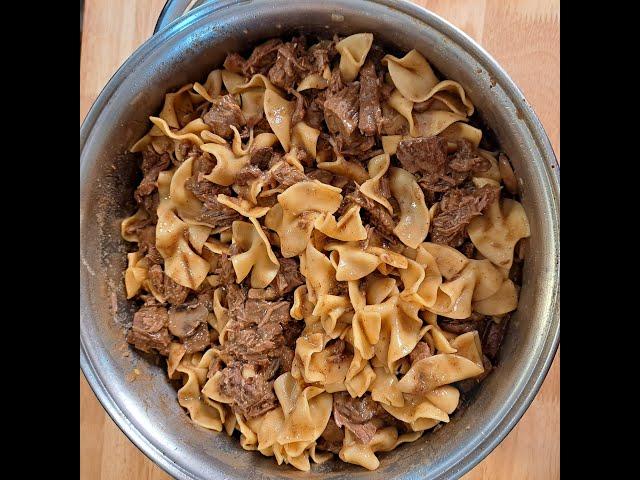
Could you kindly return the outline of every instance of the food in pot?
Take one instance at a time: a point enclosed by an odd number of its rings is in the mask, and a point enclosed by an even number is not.
[[[131,148],[139,154],[142,179],[134,194],[139,209],[122,223],[122,237],[134,245],[124,275],[127,295],[138,307],[126,339],[138,349],[166,357],[168,376],[179,383],[178,400],[196,424],[215,431],[240,432],[240,445],[302,470],[333,457],[373,470],[379,466],[378,454],[419,438],[426,431],[449,421],[464,397],[495,368],[510,314],[516,309],[523,261],[521,244],[530,234],[526,214],[517,197],[517,179],[506,155],[490,148],[474,117],[474,106],[458,82],[439,79],[424,56],[414,50],[400,57],[385,53],[369,32],[313,41],[303,36],[266,41],[245,57],[234,52],[201,83],[192,83],[166,95],[162,111],[150,119],[154,127]]]

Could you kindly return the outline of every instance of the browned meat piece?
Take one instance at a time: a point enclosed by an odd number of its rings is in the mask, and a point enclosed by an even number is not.
[[[308,179],[304,173],[293,167],[287,163],[282,162],[278,168],[272,171],[272,177],[278,184],[286,189],[287,188],[299,182],[304,181]]]
[[[358,191],[359,192],[349,195],[349,199],[363,208],[366,212],[366,221],[376,228],[384,237],[395,242],[395,234],[392,232],[395,227],[395,223],[392,217],[384,207]]]
[[[209,330],[206,323],[201,323],[192,334],[188,336],[183,339],[183,344],[186,350],[187,354],[203,351],[207,349],[211,346],[211,338],[209,334]]]
[[[341,339],[336,339],[331,341],[326,345],[325,349],[328,354],[327,361],[333,363],[340,363],[346,358],[351,356],[347,351],[347,345],[345,341]]]
[[[459,251],[464,254],[467,258],[473,258],[475,253],[475,247],[474,245],[471,241],[467,240],[459,247]]]
[[[413,351],[409,355],[409,359],[412,365],[417,362],[432,355],[429,345],[423,341],[419,341],[416,345]]]
[[[336,135],[336,147],[339,152],[346,157],[356,157],[357,160],[362,160],[370,157],[369,152],[375,145],[375,137],[362,135],[359,131],[354,131],[350,136],[346,137],[339,133]]]
[[[321,40],[321,41],[313,45],[308,49],[306,57],[304,60],[304,64],[308,69],[310,73],[314,73],[323,74],[325,67],[329,66],[331,61],[337,54],[335,47],[335,42],[328,40]]]
[[[166,153],[159,155],[151,148],[142,152],[143,159],[141,165],[141,169],[144,175],[142,180],[134,193],[134,197],[139,204],[145,204],[145,198],[153,194],[157,189],[157,181],[159,173],[167,168],[171,162],[170,156]],[[145,208],[151,215],[152,212]]]
[[[295,90],[291,89],[290,93],[296,97],[296,103],[294,111],[292,115],[291,125],[295,125],[304,119],[306,114],[305,97],[300,93]]]
[[[377,428],[372,420],[384,411],[371,397],[369,393],[360,398],[353,398],[346,392],[339,392],[333,394],[333,417],[337,427],[346,427],[351,431],[361,443],[368,444],[372,439],[376,432]]]
[[[506,331],[509,321],[511,315],[508,314],[501,318],[500,324],[493,321],[489,321],[482,339],[482,351],[494,364],[497,359],[498,352]]]
[[[213,228],[218,228],[229,227],[235,221],[243,218],[239,213],[227,206],[220,204],[214,196],[209,201],[205,202],[198,220],[205,222]]]
[[[239,74],[243,74],[245,66],[245,59],[237,53],[229,53],[225,59],[223,66],[226,70]]]
[[[264,375],[258,374],[245,378],[242,374],[243,365],[239,364],[222,369],[222,378],[220,386],[221,393],[225,394],[234,399],[233,405],[233,409],[247,418],[253,418],[277,407],[278,401],[273,389],[273,382],[266,379]]]
[[[267,170],[271,159],[273,154],[273,147],[264,147],[262,148],[257,148],[251,152],[250,161],[251,165],[255,165],[257,167],[262,170]]]
[[[216,358],[210,363],[209,368],[207,374],[207,378],[210,378],[214,376],[217,372],[222,370],[225,366],[223,362],[218,358]],[[212,330],[211,332],[216,332],[216,330]]]
[[[300,57],[305,54],[303,46],[298,42],[295,41],[282,44],[278,47],[276,61],[270,69],[268,73],[269,80],[275,85],[286,91],[293,89],[306,70],[304,66],[300,63]]]
[[[403,168],[411,173],[422,173],[431,174],[444,172],[445,167],[447,160],[447,144],[446,140],[436,136],[430,137],[421,137],[402,140],[398,145],[396,155]]]
[[[272,39],[254,48],[250,56],[246,61],[244,65],[243,71],[246,76],[251,76],[258,73],[264,74],[266,75],[275,62],[277,57],[279,47],[282,45],[282,41],[278,39]]]
[[[324,110],[325,92],[321,90],[317,95],[310,97],[307,96],[305,122],[312,127],[321,130],[324,124]]]
[[[359,114],[358,126],[363,135],[372,136],[379,132],[382,124],[382,116],[379,97],[379,83],[374,64],[372,61],[368,60],[363,66],[360,71]]]
[[[203,117],[203,121],[212,128],[212,132],[224,138],[231,138],[233,135],[232,125],[238,128],[246,124],[242,111],[232,95],[228,94],[223,96],[213,98],[213,102],[208,112]]]
[[[329,92],[324,103],[324,111],[325,121],[330,132],[335,134],[339,133],[345,137],[350,137],[351,135],[358,126],[359,120],[359,83],[351,83],[344,88],[336,92]]]
[[[179,305],[184,303],[189,293],[190,289],[177,283],[167,275],[165,275],[161,266],[155,263],[148,271],[149,279],[154,289],[163,296],[164,296],[167,302],[173,305]]]
[[[267,288],[263,289],[250,289],[248,295],[250,299],[273,300],[280,298],[289,293],[299,286],[305,283],[305,278],[300,272],[298,263],[295,258],[279,258],[280,268],[275,278]]]
[[[201,152],[198,146],[192,142],[185,140],[181,140],[178,145],[178,150],[182,157],[185,159],[192,156],[200,156]],[[180,162],[175,158],[174,165],[179,166]],[[176,161],[178,164],[176,165]]]
[[[197,155],[194,159],[192,165],[192,178],[196,176],[196,181],[199,176],[198,174],[206,175],[210,174],[216,163],[215,159],[212,159],[209,154]]]
[[[329,451],[338,454],[343,445],[344,435],[344,431],[336,425],[335,421],[331,418],[330,418],[325,429],[318,440],[317,446],[319,449]]]
[[[127,335],[127,342],[134,345],[138,349],[150,353],[156,351],[163,355],[168,355],[168,348],[171,342],[171,338],[167,329],[168,319],[168,315],[166,309],[160,306],[142,306],[134,315],[132,327]]]
[[[459,335],[465,333],[476,330],[481,332],[485,320],[485,316],[474,311],[468,319],[451,319],[443,317],[438,317],[438,325],[445,331]]]
[[[228,254],[223,253],[220,258],[217,271],[216,272],[220,277],[220,281],[221,285],[228,285],[236,283],[236,277],[234,268],[232,263],[230,257],[238,253],[238,249],[237,244],[232,244],[229,250]]]
[[[265,367],[279,354],[278,349],[284,345],[283,329],[282,325],[290,321],[289,310],[290,306],[288,302],[278,302],[274,303],[251,299],[246,301],[243,307],[238,309],[238,318],[229,320],[227,338],[221,350],[221,358],[228,364],[234,361],[242,361]]]
[[[409,124],[403,116],[386,103],[382,103],[382,120],[380,130],[381,135],[406,135],[409,131]],[[384,88],[383,86],[382,92],[384,92]]]
[[[260,177],[264,173],[256,166],[250,164],[240,170],[237,175],[235,180],[234,185],[239,186],[246,186],[252,181]]]
[[[342,79],[340,71],[338,66],[335,66],[332,71],[330,79],[328,85],[328,91],[331,93],[335,93],[345,88],[345,84]]]
[[[334,175],[326,170],[317,169],[313,169],[306,173],[308,179],[321,181],[322,183],[331,184],[334,179]]]
[[[163,258],[155,246],[156,236],[155,234],[156,230],[156,225],[150,225],[139,230],[138,234],[139,242],[139,250],[143,255],[146,254],[146,256],[152,264],[163,264]]]
[[[248,417],[259,415],[273,408],[278,404],[273,391],[273,379],[280,373],[290,370],[295,342],[303,327],[303,323],[292,320],[289,314],[290,304],[286,302],[269,302],[247,298],[245,291],[238,285],[232,284],[227,287],[227,303],[229,318],[225,343],[221,348],[220,357],[228,367],[223,370],[223,392],[234,398],[233,407]],[[245,369],[245,375],[240,374]]]
[[[486,185],[480,188],[466,189],[452,189],[445,194],[439,204],[436,215],[432,220],[431,234],[431,242],[445,244],[455,247],[461,246],[467,236],[466,227],[473,218],[482,214],[489,205],[498,199],[500,190],[496,186]]]

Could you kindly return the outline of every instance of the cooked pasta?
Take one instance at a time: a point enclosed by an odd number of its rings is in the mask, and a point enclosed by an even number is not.
[[[141,156],[142,179],[135,192],[136,212],[121,222],[121,237],[135,246],[127,255],[124,283],[126,295],[138,307],[126,339],[138,349],[166,356],[168,378],[180,383],[176,399],[197,426],[239,437],[240,446],[304,471],[333,457],[372,470],[379,467],[382,453],[416,440],[435,426],[455,420],[455,412],[498,361],[498,352],[512,312],[517,309],[523,261],[522,243],[531,234],[527,216],[515,193],[518,186],[508,159],[484,138],[472,102],[459,82],[439,78],[425,57],[415,49],[400,57],[385,54],[369,32],[312,43],[302,36],[286,41],[272,39],[256,47],[247,59],[234,52],[201,83],[194,82],[166,95],[160,114],[150,117],[151,129],[130,150]]]

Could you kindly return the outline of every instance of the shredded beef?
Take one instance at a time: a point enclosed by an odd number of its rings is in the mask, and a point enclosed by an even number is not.
[[[278,39],[271,39],[254,48],[249,58],[244,62],[243,71],[246,76],[251,76],[258,73],[266,75],[275,62],[278,54],[278,48],[282,45],[282,41]]]
[[[501,343],[502,343],[509,321],[511,315],[508,314],[501,318],[500,324],[494,321],[489,321],[484,333],[482,340],[482,348],[483,352],[491,361],[495,363]]]
[[[359,113],[358,126],[363,135],[372,136],[379,132],[382,124],[382,116],[379,98],[379,83],[374,64],[370,59],[363,66],[360,71]]]
[[[466,227],[474,217],[481,215],[489,205],[498,199],[500,190],[496,186],[486,185],[480,188],[460,189],[449,190],[443,197],[438,206],[437,212],[433,219],[430,233],[432,242],[445,244],[455,247],[461,246],[467,236]]]
[[[143,228],[138,231],[139,245],[139,250],[141,254],[146,255],[146,258],[153,264],[163,264],[163,259],[156,247],[156,229],[155,225],[150,225]]]
[[[386,209],[386,208],[358,191],[349,195],[349,200],[361,206],[366,211],[367,221],[378,230],[381,235],[388,239],[395,241],[395,234],[392,232],[395,227],[395,223],[392,217]]]
[[[270,161],[273,155],[273,147],[261,147],[263,148],[258,148],[251,151],[250,160],[250,164],[255,166],[262,170],[268,169]]]
[[[203,120],[207,125],[211,127],[213,133],[225,138],[231,138],[233,135],[232,125],[239,129],[242,126],[246,124],[245,119],[239,106],[231,94],[213,98],[213,102],[208,112],[203,116]]]
[[[220,351],[220,357],[228,367],[222,370],[223,380],[222,392],[234,398],[234,408],[248,418],[256,416],[275,407],[277,403],[273,389],[273,380],[278,374],[290,370],[293,357],[293,347],[302,327],[301,322],[297,322],[289,316],[290,303],[284,301],[274,302],[252,299],[247,299],[247,295],[241,286],[230,284],[227,288],[227,300],[229,319],[226,329],[227,335],[225,342]],[[248,372],[243,376],[242,371]]]
[[[167,302],[173,305],[179,305],[184,303],[189,293],[189,288],[183,286],[177,283],[167,275],[165,275],[162,268],[158,263],[148,269],[148,276],[151,283],[155,290],[165,297]]]
[[[268,73],[269,80],[275,85],[286,91],[293,88],[297,83],[306,70],[299,57],[305,54],[304,48],[300,42],[295,41],[282,44],[278,47],[277,52],[276,60],[274,64],[270,69]]]
[[[245,62],[244,58],[237,53],[229,53],[225,59],[223,66],[226,70],[239,74],[244,74]]]
[[[443,317],[438,317],[438,325],[444,330],[458,335],[476,330],[481,331],[486,317],[474,311],[469,318],[463,319],[451,319]]]
[[[166,153],[159,155],[151,148],[142,152],[143,159],[140,167],[144,175],[142,180],[133,194],[138,204],[144,205],[148,213],[155,213],[155,210],[149,205],[150,208],[146,208],[147,206],[146,199],[156,192],[157,188],[157,180],[160,172],[168,168],[171,162],[170,156]]]
[[[400,141],[398,145],[396,155],[403,168],[411,173],[420,173],[433,174],[443,172],[447,161],[446,140],[436,136],[430,137],[422,137],[407,139]]]
[[[317,445],[319,449],[329,451],[333,453],[338,454],[343,445],[344,435],[343,429],[338,427],[332,417],[330,418],[325,429],[318,440]]]
[[[271,171],[273,179],[282,187],[285,189],[299,182],[308,180],[305,174],[299,170],[285,162],[282,162],[277,168]]]
[[[368,393],[360,398],[353,398],[346,392],[339,392],[333,394],[333,417],[337,426],[348,428],[362,444],[367,444],[371,441],[377,430],[375,423],[371,421],[376,417],[380,415],[383,410],[378,403],[374,401]]]
[[[249,289],[249,298],[267,300],[274,300],[282,297],[293,291],[297,287],[305,283],[305,278],[300,272],[298,261],[294,258],[279,258],[280,268],[274,279],[268,287],[264,289]]]
[[[133,325],[127,335],[127,342],[134,345],[138,349],[149,353],[158,352],[163,355],[168,355],[168,350],[171,340],[167,327],[168,321],[168,314],[166,308],[159,306],[143,306],[134,314]]]
[[[325,121],[330,132],[335,134],[339,133],[344,137],[350,137],[358,126],[359,120],[359,83],[352,83],[335,92],[329,92],[324,103],[324,111]]]

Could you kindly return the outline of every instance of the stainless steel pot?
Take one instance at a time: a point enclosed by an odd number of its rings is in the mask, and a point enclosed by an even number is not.
[[[94,104],[81,127],[80,204],[80,353],[81,367],[100,402],[126,435],[150,458],[178,479],[240,479],[313,477],[390,479],[457,478],[477,464],[506,436],[527,409],[541,385],[555,353],[559,339],[559,168],[545,132],[523,95],[497,63],[465,34],[430,12],[405,1],[381,0],[260,0],[222,1],[202,5],[167,26],[143,44],[113,76]],[[164,369],[126,347],[122,330],[132,319],[132,308],[125,299],[121,272],[125,266],[125,247],[119,235],[119,220],[133,211],[132,193],[136,176],[136,163],[126,149],[150,127],[147,117],[160,109],[165,91],[203,77],[231,51],[243,51],[263,38],[287,33],[295,27],[311,32],[373,32],[377,39],[405,50],[417,47],[446,77],[460,81],[514,164],[522,186],[522,200],[532,227],[519,308],[512,320],[502,348],[500,367],[481,385],[472,403],[445,427],[381,456],[381,466],[375,473],[336,461],[317,467],[309,475],[297,472],[257,453],[242,451],[237,440],[193,426],[177,403],[175,389],[168,383]],[[141,371],[137,379],[130,382],[134,367]]]

